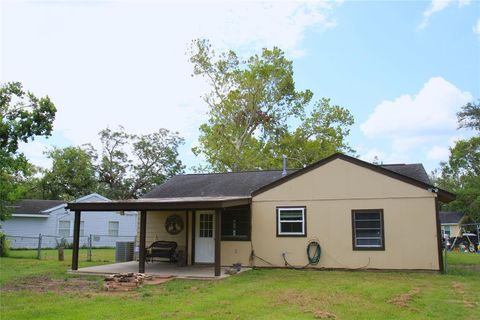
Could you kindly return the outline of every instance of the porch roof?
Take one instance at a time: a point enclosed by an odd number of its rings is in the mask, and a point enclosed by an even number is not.
[[[176,210],[199,209],[216,209],[251,204],[251,197],[241,197],[225,196],[223,197],[187,197],[165,198],[148,198],[124,200],[107,202],[72,202],[67,204],[66,208],[75,211],[130,211],[153,210]]]

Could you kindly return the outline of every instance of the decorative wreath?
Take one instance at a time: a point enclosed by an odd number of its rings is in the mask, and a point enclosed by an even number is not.
[[[170,215],[166,220],[165,224],[165,228],[168,233],[174,235],[178,234],[183,230],[184,226],[183,220],[181,216],[177,215]]]

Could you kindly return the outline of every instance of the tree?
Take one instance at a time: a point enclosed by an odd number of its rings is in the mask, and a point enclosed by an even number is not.
[[[21,83],[17,82],[10,82],[0,85],[0,220],[6,220],[9,216],[11,203],[23,197],[27,191],[25,182],[33,176],[35,169],[18,150],[18,145],[20,141],[27,142],[31,140],[36,136],[50,136],[52,131],[56,110],[55,106],[48,96],[42,98],[38,98],[32,93],[24,90]]]
[[[471,102],[462,107],[461,111],[457,113],[458,120],[459,124],[459,128],[469,128],[480,132],[480,103],[475,104],[474,102]]]
[[[299,164],[304,166],[329,156],[336,152],[352,153],[353,149],[346,143],[345,139],[349,133],[349,127],[354,123],[354,119],[350,112],[346,109],[337,105],[330,106],[330,99],[324,98],[314,104],[313,110],[293,132],[285,131],[280,137],[279,141],[274,145],[270,146],[269,154],[265,155],[264,159],[268,159],[271,161],[264,167],[281,167],[282,155],[286,155],[288,158],[293,159]]]
[[[52,168],[46,171],[43,177],[40,181],[40,187],[42,191],[42,198],[72,200],[91,193],[97,190],[98,185],[95,173],[94,159],[87,149],[83,149],[80,147],[67,147],[62,149],[56,148],[46,153],[52,161]]]
[[[454,146],[450,149],[450,154],[448,162],[441,162],[440,168],[437,172],[438,177],[435,182],[442,188],[453,191],[457,194],[456,200],[442,207],[446,210],[457,210],[463,212],[473,221],[480,222],[480,136],[475,136],[469,139],[457,141]],[[480,132],[480,117],[479,106],[472,103],[467,103],[456,116],[458,116],[459,128],[470,128]]]
[[[175,132],[173,133],[166,129],[160,129],[154,133],[142,135],[127,134],[122,126],[117,132],[108,128],[103,130],[99,133],[102,144],[102,151],[97,167],[101,189],[106,196],[115,199],[123,199],[136,198],[160,184],[170,177],[183,171],[184,167],[178,157],[178,148],[185,141]]]
[[[277,48],[263,50],[261,55],[254,55],[245,60],[239,59],[235,52],[231,51],[217,55],[207,40],[194,40],[190,49],[190,60],[193,65],[193,74],[205,77],[212,88],[203,98],[209,107],[209,118],[207,123],[201,125],[200,130],[199,147],[192,149],[196,155],[203,154],[214,170],[219,171],[236,171],[252,167],[251,158],[259,159],[257,137],[261,137],[262,141],[267,142],[275,139],[278,134],[287,129],[286,119],[290,116],[302,116],[304,106],[312,99],[312,94],[309,90],[301,91],[296,91],[293,76],[292,62],[285,58],[283,51]]]
[[[21,82],[10,82],[0,86],[0,113],[1,117],[0,126],[0,148],[10,154],[15,154],[18,149],[18,145],[19,141],[27,142],[35,136],[48,136],[52,133],[54,119],[56,112],[56,108],[48,96],[42,98],[38,98],[28,91],[24,91]]]
[[[190,60],[193,65],[193,75],[203,76],[211,87],[210,91],[203,97],[209,108],[208,121],[200,126],[199,146],[192,149],[195,155],[204,155],[212,171],[238,171],[248,169],[266,169],[281,166],[282,154],[299,159],[304,165],[320,159],[337,151],[351,151],[344,139],[350,133],[348,128],[353,122],[353,117],[347,109],[337,106],[330,106],[330,100],[325,98],[317,102],[308,116],[305,111],[313,96],[311,90],[297,91],[294,83],[292,61],[288,60],[280,48],[263,49],[261,55],[254,55],[245,60],[240,59],[235,52],[231,51],[217,55],[207,40],[194,40],[190,52]],[[290,128],[289,123],[301,121],[297,128]]]

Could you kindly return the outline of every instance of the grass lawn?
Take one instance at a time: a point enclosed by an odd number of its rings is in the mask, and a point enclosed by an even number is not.
[[[480,319],[480,270],[480,254],[449,253],[450,274],[444,276],[436,273],[345,271],[301,271],[277,269],[257,269],[218,281],[194,280],[174,280],[161,285],[147,286],[131,292],[121,293],[108,293],[100,289],[101,283],[99,279],[73,277],[64,272],[70,265],[68,252],[65,262],[55,261],[55,251],[47,253],[44,260],[30,259],[28,251],[13,251],[10,258],[0,258],[0,276],[1,286],[0,319],[160,319],[164,318],[185,319],[312,319],[316,318],[357,319]],[[113,250],[94,250],[92,262],[80,262],[81,266],[98,264],[113,260]]]

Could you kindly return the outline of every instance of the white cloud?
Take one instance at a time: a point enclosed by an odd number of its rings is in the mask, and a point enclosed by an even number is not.
[[[20,2],[4,2],[2,20],[1,81],[21,80],[26,88],[38,95],[50,95],[58,110],[51,141],[62,140],[78,145],[89,142],[98,142],[97,133],[106,126],[115,127],[122,124],[129,132],[138,133],[151,132],[163,127],[180,132],[187,140],[186,147],[198,137],[198,126],[205,118],[206,106],[200,97],[207,89],[202,79],[189,77],[193,70],[185,53],[190,40],[200,37],[208,38],[219,49],[231,48],[247,55],[262,47],[280,46],[290,57],[305,54],[302,42],[305,32],[313,30],[321,31],[335,26],[334,11],[339,3],[322,1],[298,2],[190,2],[186,3],[162,2],[44,2],[40,3]],[[194,155],[186,149],[185,162],[196,162]]]
[[[458,4],[458,7],[462,7],[470,4],[471,0],[432,0],[430,4],[425,10],[423,13],[423,19],[421,23],[419,24],[418,28],[419,30],[424,28],[427,26],[432,15],[441,11],[456,3]]]
[[[379,143],[387,144],[385,148],[367,151],[363,153],[366,160],[370,160],[375,155],[385,162],[408,162],[411,156],[416,153],[415,159],[419,158],[418,154],[424,154],[429,161],[445,161],[448,157],[448,149],[457,140],[461,138],[457,129],[456,113],[461,106],[472,100],[472,95],[468,92],[464,92],[443,78],[439,77],[433,77],[427,81],[416,95],[405,94],[391,101],[383,101],[377,106],[367,120],[360,127],[361,131],[369,138]]]
[[[414,96],[406,94],[399,97],[392,101],[384,101],[380,103],[369,117],[367,121],[360,126],[363,133],[369,137],[376,137],[387,136],[395,139],[400,145],[402,141],[407,144],[416,142],[429,136],[454,129],[456,128],[456,113],[461,106],[472,100],[472,95],[467,92],[463,92],[445,79],[441,77],[433,77],[426,82],[421,90]]]
[[[46,168],[51,166],[51,160],[47,158],[44,154],[45,151],[51,150],[51,146],[41,141],[34,140],[27,143],[20,143],[19,146],[21,150],[24,154],[34,165]]]
[[[479,18],[476,23],[473,27],[472,29],[475,34],[480,35],[480,18]]]
[[[448,147],[434,145],[427,153],[427,157],[429,160],[440,161],[445,160],[449,155],[449,151]]]

